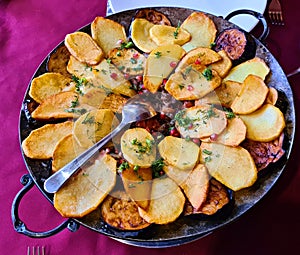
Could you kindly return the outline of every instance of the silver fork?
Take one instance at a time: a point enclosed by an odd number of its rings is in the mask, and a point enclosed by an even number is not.
[[[29,247],[28,245],[27,250],[27,255],[45,255],[45,248],[43,245],[40,249],[40,246],[35,246]]]
[[[280,0],[271,0],[271,4],[270,2],[268,9],[269,18],[272,24],[277,25],[284,25],[282,10],[281,5],[279,1]]]

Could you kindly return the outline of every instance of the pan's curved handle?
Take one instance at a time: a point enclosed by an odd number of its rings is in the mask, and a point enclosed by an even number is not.
[[[68,219],[62,223],[58,226],[51,230],[43,232],[38,232],[32,231],[27,228],[25,224],[19,217],[18,211],[20,203],[25,194],[32,188],[34,184],[33,180],[29,174],[26,174],[21,177],[20,181],[24,186],[17,194],[14,199],[12,205],[11,213],[13,225],[16,232],[23,234],[30,237],[37,238],[42,238],[51,236],[56,234],[66,228],[68,228],[71,232],[75,232],[79,227],[79,224],[74,221],[75,220],[69,219]]]
[[[265,18],[261,13],[252,10],[244,9],[239,9],[241,10],[237,10],[230,13],[224,18],[227,20],[228,20],[235,16],[242,14],[248,14],[253,16],[259,20],[262,23],[263,27],[263,31],[261,35],[260,35],[258,39],[263,43],[264,43],[269,33],[269,27]]]

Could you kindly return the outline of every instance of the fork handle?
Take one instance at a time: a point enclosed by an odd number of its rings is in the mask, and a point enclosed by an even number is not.
[[[262,24],[263,25],[263,29],[262,33],[259,37],[258,40],[259,40],[263,43],[264,43],[269,33],[269,27],[265,18],[261,13],[252,10],[244,9],[239,9],[241,10],[237,10],[230,13],[224,18],[227,20],[228,20],[235,16],[242,14],[248,14],[253,16],[259,20]]]

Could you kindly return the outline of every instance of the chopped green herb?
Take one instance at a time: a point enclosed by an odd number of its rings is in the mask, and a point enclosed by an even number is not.
[[[130,58],[130,62],[133,64],[137,64],[137,60],[133,58]]]
[[[235,118],[235,114],[231,111],[227,109],[225,109],[225,113],[228,120],[229,119]]]
[[[122,49],[121,50],[125,48],[126,49],[128,49],[134,47],[134,44],[131,42],[122,42],[121,45],[122,46],[118,49]]]
[[[160,58],[162,55],[162,53],[158,51],[154,53],[154,54],[156,58]]]
[[[78,94],[83,95],[83,93],[81,89],[81,87],[85,86],[88,82],[86,78],[82,77],[83,78],[79,78],[74,75],[72,75],[72,79],[75,83],[75,90]]]
[[[185,87],[184,84],[179,84],[178,86],[180,89],[181,90]]]
[[[94,124],[95,123],[95,119],[94,116],[90,116],[89,112],[85,117],[85,118],[82,122],[82,124]]]
[[[121,51],[117,51],[116,56],[121,57],[119,56],[123,56],[122,55]]]
[[[174,38],[177,39],[178,37],[180,26],[180,21],[178,21],[178,25],[177,25],[176,29],[173,34],[174,34]]]
[[[207,157],[205,157],[204,160],[205,162],[209,162],[213,159],[209,156]]]
[[[152,163],[151,167],[153,172],[153,176],[156,178],[161,176],[161,172],[163,171],[163,168],[165,164],[162,158],[161,158],[157,160]]]
[[[187,111],[184,110],[180,110],[182,111],[177,112],[174,118],[177,122],[179,126],[187,129],[192,125],[195,120],[194,120],[187,116],[185,116],[185,112]]]
[[[202,152],[208,155],[212,155],[212,151],[210,151],[206,149],[205,148]]]
[[[138,171],[140,167],[137,165],[135,165],[133,169],[134,171]]]
[[[129,163],[127,161],[123,161],[125,162],[121,163],[118,169],[119,172],[122,172],[124,170],[129,169]]]
[[[210,44],[210,48],[214,48],[212,47],[216,46],[216,43],[214,42]]]
[[[212,71],[210,68],[206,68],[206,70],[205,68],[202,74],[206,79],[208,81],[212,80],[213,76]]]
[[[71,108],[74,108],[79,105],[79,96],[77,95],[75,95],[75,99],[71,102]]]
[[[109,58],[106,60],[108,64],[111,64],[112,60],[113,59]]]

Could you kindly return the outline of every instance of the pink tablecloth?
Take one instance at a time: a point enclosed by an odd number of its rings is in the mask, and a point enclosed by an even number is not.
[[[64,39],[65,34],[73,31],[90,22],[98,15],[105,15],[106,9],[106,1],[87,0],[70,0],[66,1],[56,0],[31,0],[27,1],[17,0],[0,0],[0,52],[1,116],[0,137],[1,159],[0,184],[1,188],[0,225],[0,254],[21,255],[26,253],[27,246],[37,245],[46,247],[47,253],[52,255],[91,254],[121,255],[138,254],[170,254],[174,255],[209,254],[293,254],[299,250],[300,208],[300,164],[298,160],[300,156],[300,146],[297,142],[297,138],[289,164],[277,184],[264,199],[241,218],[235,222],[198,241],[178,247],[163,249],[147,249],[130,246],[120,243],[107,237],[82,227],[75,233],[65,230],[54,236],[44,239],[33,239],[17,233],[13,229],[10,212],[13,199],[22,186],[19,181],[20,177],[27,172],[20,152],[18,136],[18,127],[19,115],[22,99],[32,75],[45,56],[60,42]],[[300,33],[298,24],[299,18],[297,8],[293,7],[294,0],[286,0],[282,2],[286,23],[285,27],[271,26],[270,34],[267,40],[268,46],[286,72],[290,72],[299,66],[300,46]],[[42,231],[54,227],[63,220],[35,186],[23,199],[20,208],[20,216],[30,229]],[[299,109],[300,89],[300,75],[290,78],[291,85],[294,89],[296,109]]]

